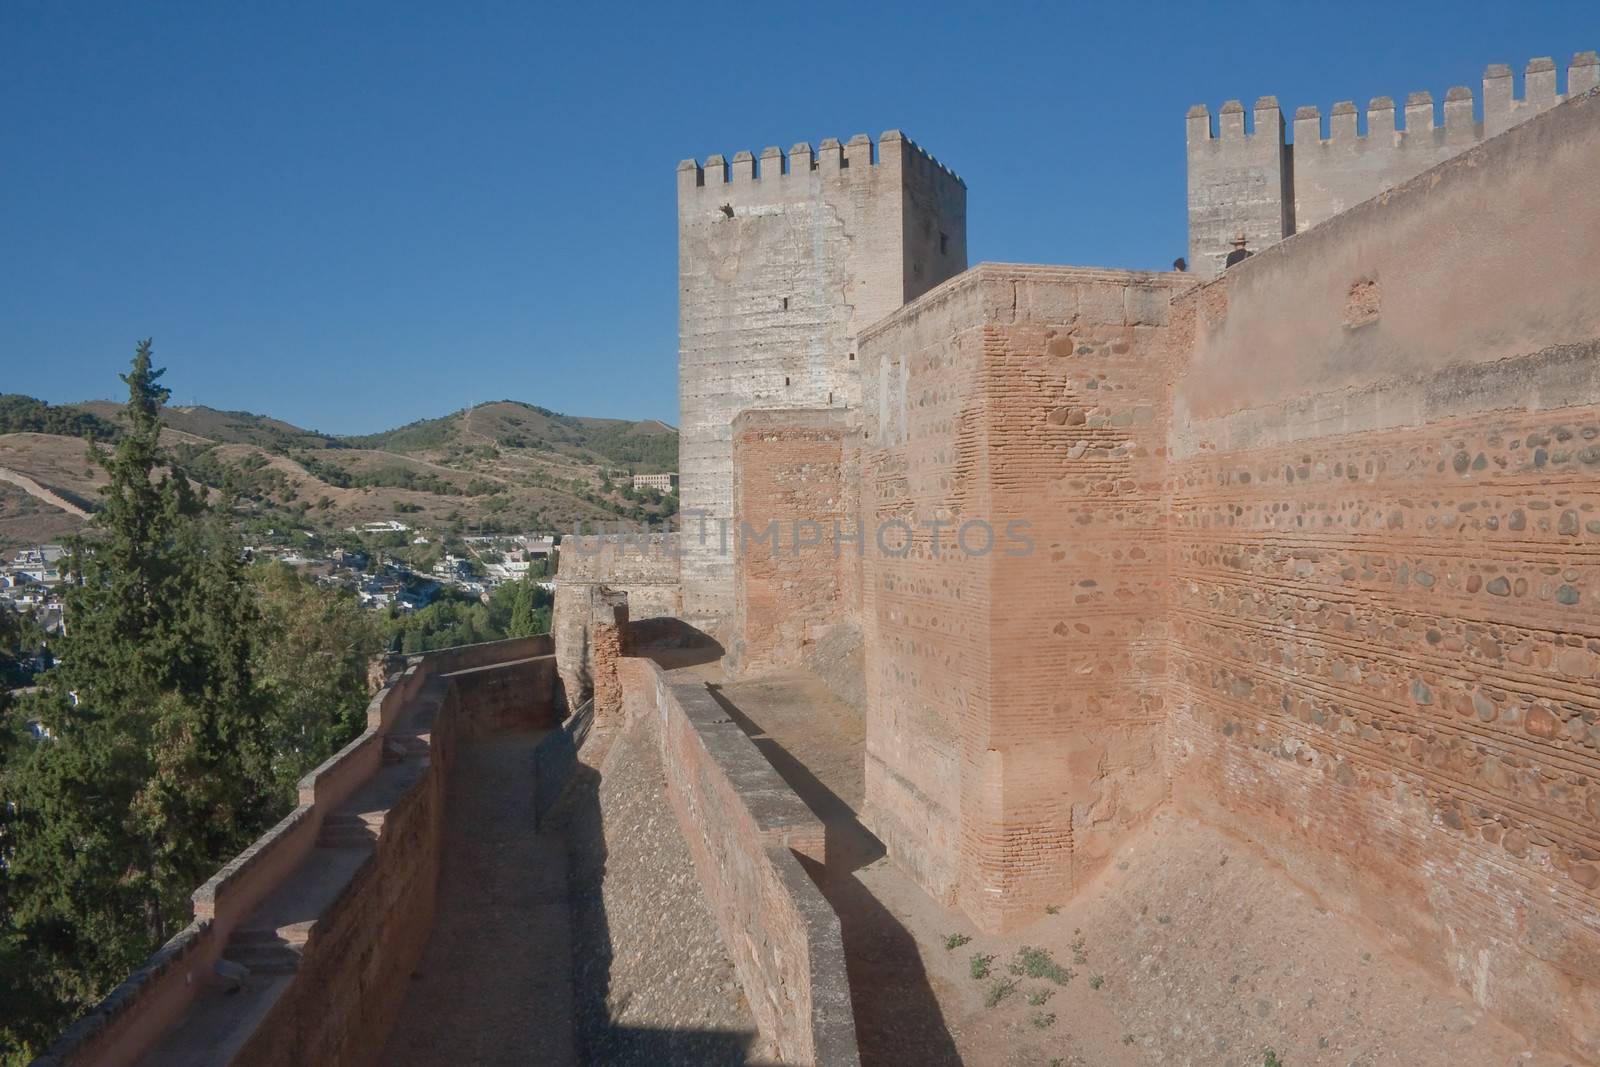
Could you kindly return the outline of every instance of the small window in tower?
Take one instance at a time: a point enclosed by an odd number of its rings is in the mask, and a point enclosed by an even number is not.
[[[780,308],[785,311],[789,309],[789,298],[786,296],[781,298]]]
[[[828,395],[828,404],[831,406],[833,402],[833,398],[834,394],[830,391]]]
[[[849,361],[856,361],[856,355],[853,351],[849,355]]]
[[[949,248],[948,249],[949,239],[947,234],[941,232],[939,236],[939,246],[940,254],[944,255],[948,254]]]
[[[790,386],[790,378],[786,376],[784,383],[786,387]]]

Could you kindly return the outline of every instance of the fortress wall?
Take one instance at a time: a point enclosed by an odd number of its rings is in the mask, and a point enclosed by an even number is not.
[[[851,430],[844,414],[836,410],[774,410],[745,412],[734,423],[735,517],[735,613],[728,662],[739,672],[798,666],[825,631],[844,620],[842,572],[856,548],[844,540],[856,532],[856,516],[843,510],[844,438]]]
[[[1251,250],[1261,251],[1287,236],[1314,227],[1460,153],[1600,84],[1600,56],[1592,51],[1575,54],[1566,71],[1566,94],[1558,92],[1556,63],[1545,57],[1528,62],[1518,97],[1509,66],[1489,66],[1482,79],[1481,120],[1476,117],[1473,90],[1462,85],[1449,89],[1442,103],[1442,118],[1430,92],[1411,92],[1400,108],[1387,96],[1373,98],[1367,107],[1365,130],[1358,130],[1358,109],[1353,101],[1334,103],[1325,128],[1318,107],[1298,107],[1293,120],[1293,145],[1285,144],[1283,123],[1275,98],[1265,96],[1254,105],[1254,131],[1246,132],[1244,109],[1237,100],[1223,105],[1214,130],[1205,105],[1191,107],[1187,117],[1187,138],[1191,269],[1208,278],[1218,274],[1235,233],[1245,233]]]
[[[1600,165],[1600,93],[1590,92],[1248,261],[1182,301],[1178,321],[1193,342],[1175,387],[1169,482],[1172,530],[1171,761],[1175,801],[1256,840],[1331,905],[1360,916],[1534,1037],[1600,1058],[1600,537],[1600,203],[1590,192]]]
[[[1161,754],[1164,679],[1162,464],[1169,363],[1165,335],[1171,295],[1190,281],[1181,275],[984,264],[913,304],[863,335],[864,409],[863,512],[872,532],[863,566],[868,697],[867,816],[877,834],[933,895],[956,902],[984,928],[997,930],[1024,921],[1072,889],[1166,793]],[[944,522],[936,548],[932,522]]]
[[[895,130],[874,143],[861,134],[842,147],[836,140],[764,151],[759,162],[749,153],[681,163],[678,172],[680,315],[680,487],[685,535],[683,612],[687,620],[714,630],[725,626],[734,612],[733,557],[722,538],[733,507],[732,421],[740,411],[753,408],[846,408],[855,405],[860,389],[853,340],[861,329],[965,267],[965,189],[958,178]]]
[[[640,670],[635,659],[623,673],[626,685],[649,684],[655,691],[643,706],[660,716],[668,793],[726,948],[734,963],[757,1025],[785,1063],[843,1065],[859,1064],[839,920],[796,856],[821,866],[825,858],[825,833],[820,821],[783,781],[740,728],[731,721],[701,681],[676,681],[651,663]],[[625,697],[630,706],[642,706],[635,693]]]

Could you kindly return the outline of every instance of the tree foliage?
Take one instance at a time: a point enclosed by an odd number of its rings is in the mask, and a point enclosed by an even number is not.
[[[161,408],[169,396],[144,341],[127,375],[126,424],[113,452],[90,447],[109,478],[101,507],[85,536],[71,545],[64,587],[67,630],[55,647],[59,662],[40,678],[40,689],[6,714],[0,765],[0,1059],[25,1061],[77,1015],[93,1005],[190,919],[189,894],[224,860],[252,840],[285,810],[289,782],[345,738],[361,705],[363,633],[343,611],[271,574],[252,584],[226,511],[208,505],[160,448]],[[41,740],[26,725],[32,718],[48,732]]]

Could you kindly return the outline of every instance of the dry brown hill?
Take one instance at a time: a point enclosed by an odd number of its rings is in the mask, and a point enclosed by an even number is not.
[[[200,407],[175,407],[164,410],[165,442],[186,472],[203,484],[235,493],[241,514],[324,531],[395,517],[415,527],[444,531],[511,530],[564,531],[583,523],[660,518],[671,505],[623,496],[624,475],[607,489],[605,472],[675,470],[678,432],[664,423],[572,417],[513,401],[501,401],[363,437],[335,437],[262,416]],[[0,433],[0,465],[92,507],[105,477],[88,461],[85,440],[57,433]],[[76,529],[80,521],[10,483],[0,484],[0,551],[61,537]],[[86,414],[113,426],[122,422],[120,405],[98,401],[50,411]]]

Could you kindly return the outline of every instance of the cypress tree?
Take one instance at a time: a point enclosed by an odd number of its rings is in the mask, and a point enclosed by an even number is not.
[[[91,456],[110,476],[102,505],[86,535],[73,542],[65,573],[66,633],[57,645],[59,663],[41,679],[41,691],[9,718],[13,739],[22,715],[39,719],[52,738],[40,743],[11,743],[0,778],[0,853],[4,860],[0,960],[26,958],[34,1004],[0,1039],[15,1049],[38,1048],[71,1019],[98,1000],[189,919],[188,894],[227,856],[255,837],[273,811],[271,761],[249,664],[253,611],[236,536],[162,454],[160,410],[168,397],[145,340],[126,375],[128,428],[110,454],[91,444]]]

